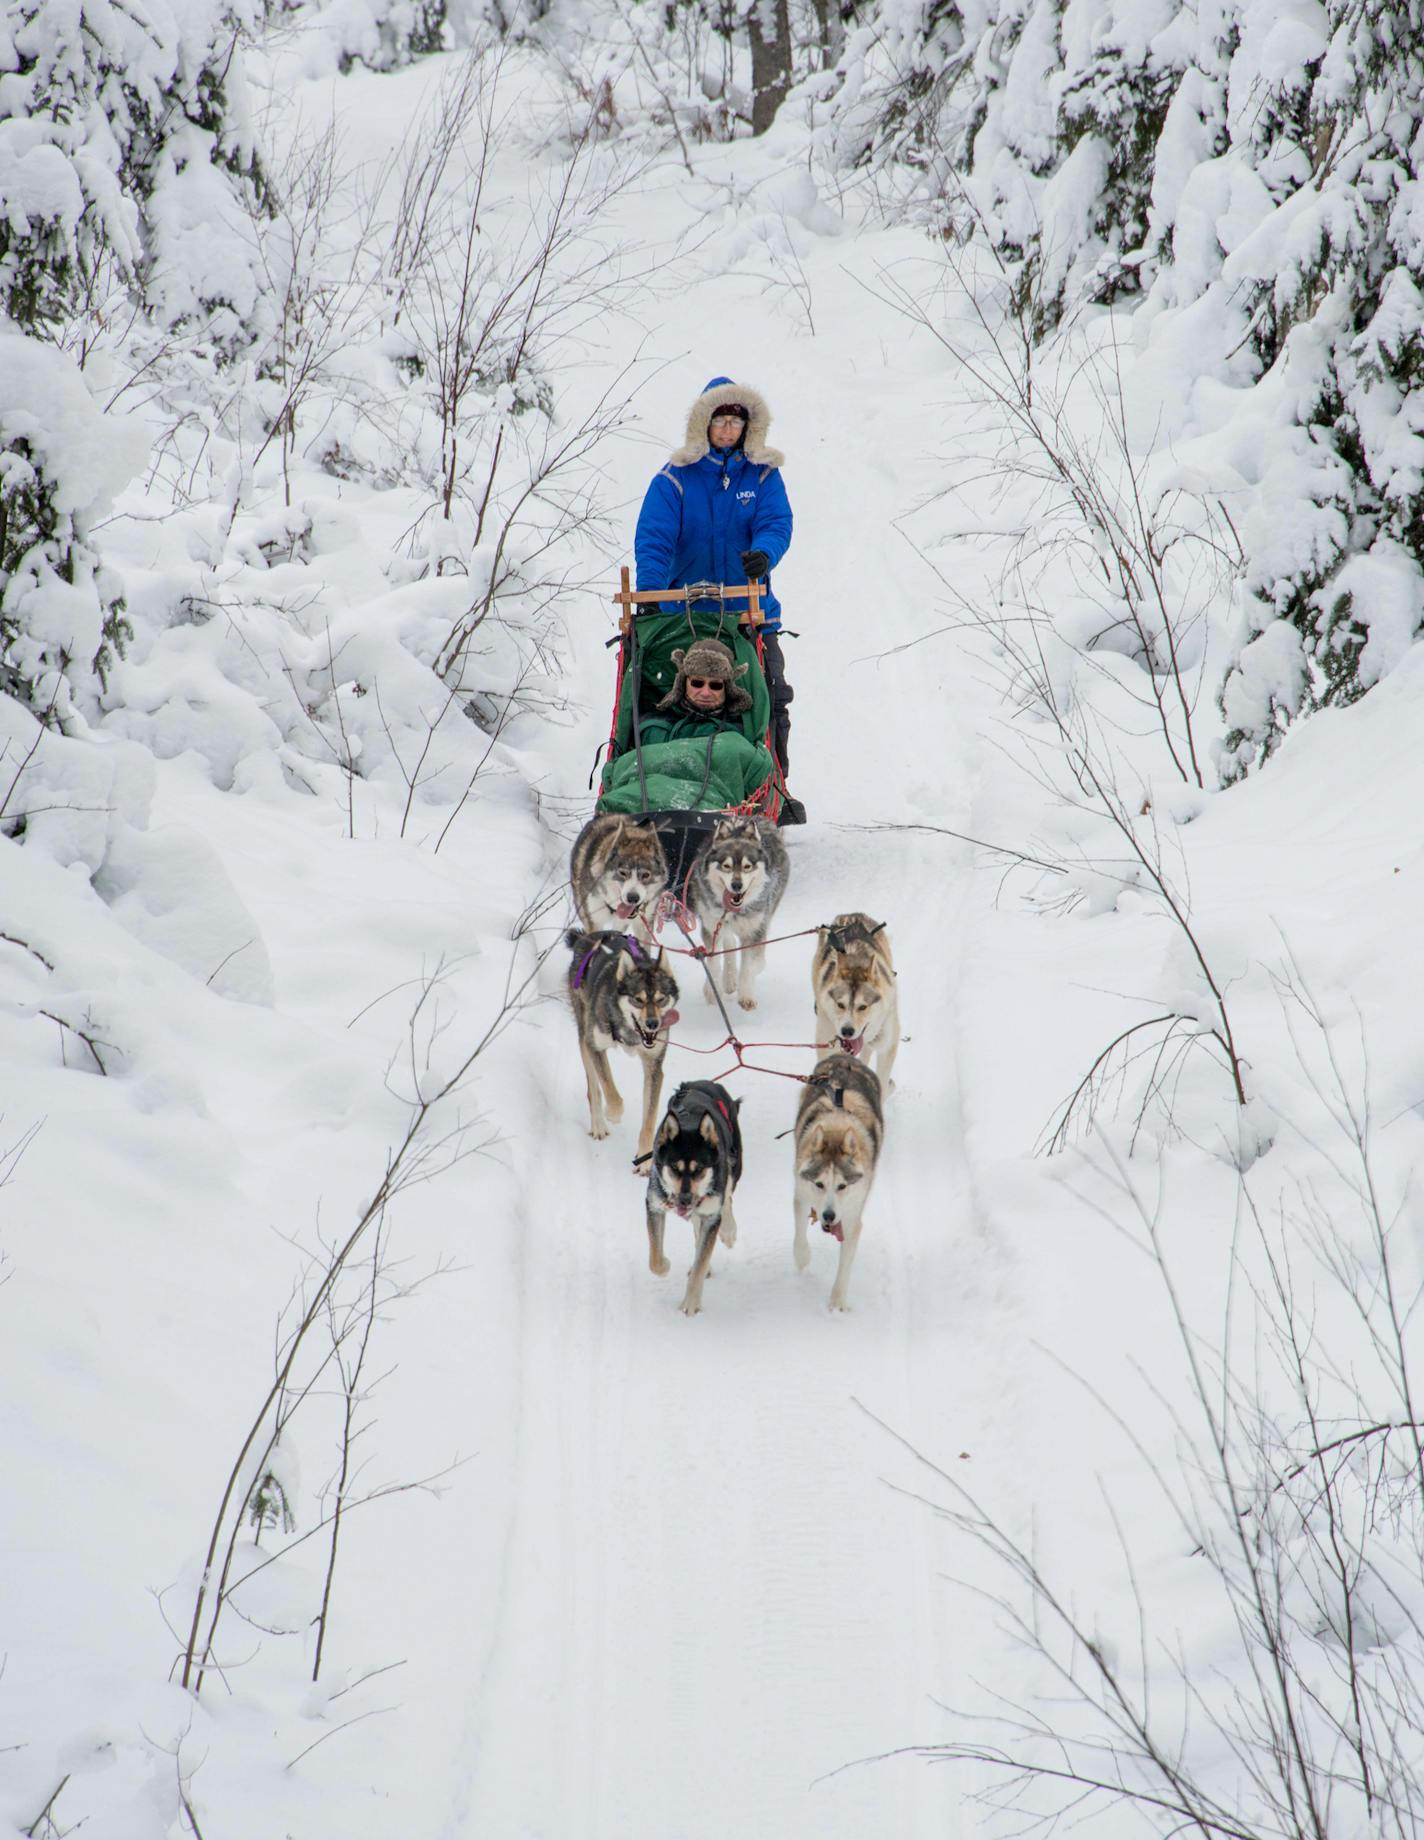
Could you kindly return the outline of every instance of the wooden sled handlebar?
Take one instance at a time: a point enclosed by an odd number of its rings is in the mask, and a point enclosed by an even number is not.
[[[765,621],[761,603],[764,590],[759,582],[740,584],[699,583],[684,588],[653,591],[636,591],[631,588],[629,567],[625,566],[620,570],[620,590],[611,597],[613,603],[621,607],[620,630],[626,637],[639,607],[648,607],[669,601],[685,603],[705,599],[748,603],[746,611],[738,615],[739,623],[752,627],[759,627]]]

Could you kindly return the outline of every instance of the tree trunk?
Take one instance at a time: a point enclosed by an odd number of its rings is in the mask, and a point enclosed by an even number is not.
[[[813,0],[821,52],[821,69],[834,69],[844,48],[846,34],[840,0]]]
[[[790,86],[791,74],[791,47],[788,0],[755,0],[748,18],[752,64],[753,100],[752,126],[754,135],[761,135],[769,128]]]

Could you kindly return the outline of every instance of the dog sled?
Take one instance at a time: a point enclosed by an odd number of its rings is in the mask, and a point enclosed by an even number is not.
[[[621,607],[617,669],[612,720],[596,807],[598,813],[618,813],[655,826],[662,839],[673,885],[678,886],[721,815],[745,813],[776,822],[785,796],[784,781],[772,748],[770,696],[763,664],[761,584],[694,584],[678,590],[633,591],[626,566],[614,602]],[[700,639],[718,639],[748,671],[742,681],[752,705],[717,735],[643,744],[640,726],[674,684],[677,673],[671,653]]]

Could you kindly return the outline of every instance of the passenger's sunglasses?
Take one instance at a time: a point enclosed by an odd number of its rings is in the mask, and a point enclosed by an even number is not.
[[[687,687],[692,689],[722,688],[722,680],[711,680],[700,678],[687,678]]]

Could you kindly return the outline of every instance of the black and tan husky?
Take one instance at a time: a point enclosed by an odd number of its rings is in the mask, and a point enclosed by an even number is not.
[[[694,1080],[676,1088],[652,1145],[646,1205],[650,1271],[665,1276],[670,1267],[662,1246],[668,1210],[693,1222],[694,1255],[680,1309],[689,1316],[700,1312],[704,1282],[718,1237],[730,1247],[737,1237],[732,1198],[742,1172],[742,1143],[737,1113],[739,1104],[716,1082]]]
[[[883,1116],[880,1081],[876,1073],[857,1058],[845,1053],[833,1053],[818,1062],[803,1092],[795,1125],[794,1257],[798,1272],[807,1269],[811,1255],[807,1237],[808,1223],[814,1222],[840,1243],[839,1263],[829,1302],[831,1310],[846,1311],[848,1285],[860,1235],[863,1209],[875,1174],[883,1133]]]
[[[610,1073],[608,1050],[617,1045],[641,1060],[644,1074],[643,1114],[637,1149],[640,1155],[651,1150],[669,1029],[677,1019],[678,986],[664,962],[662,948],[649,948],[630,935],[611,931],[581,932],[575,929],[565,935],[572,953],[568,981],[587,1084],[591,1135],[596,1139],[607,1137],[609,1124],[622,1118],[624,1104]]]

